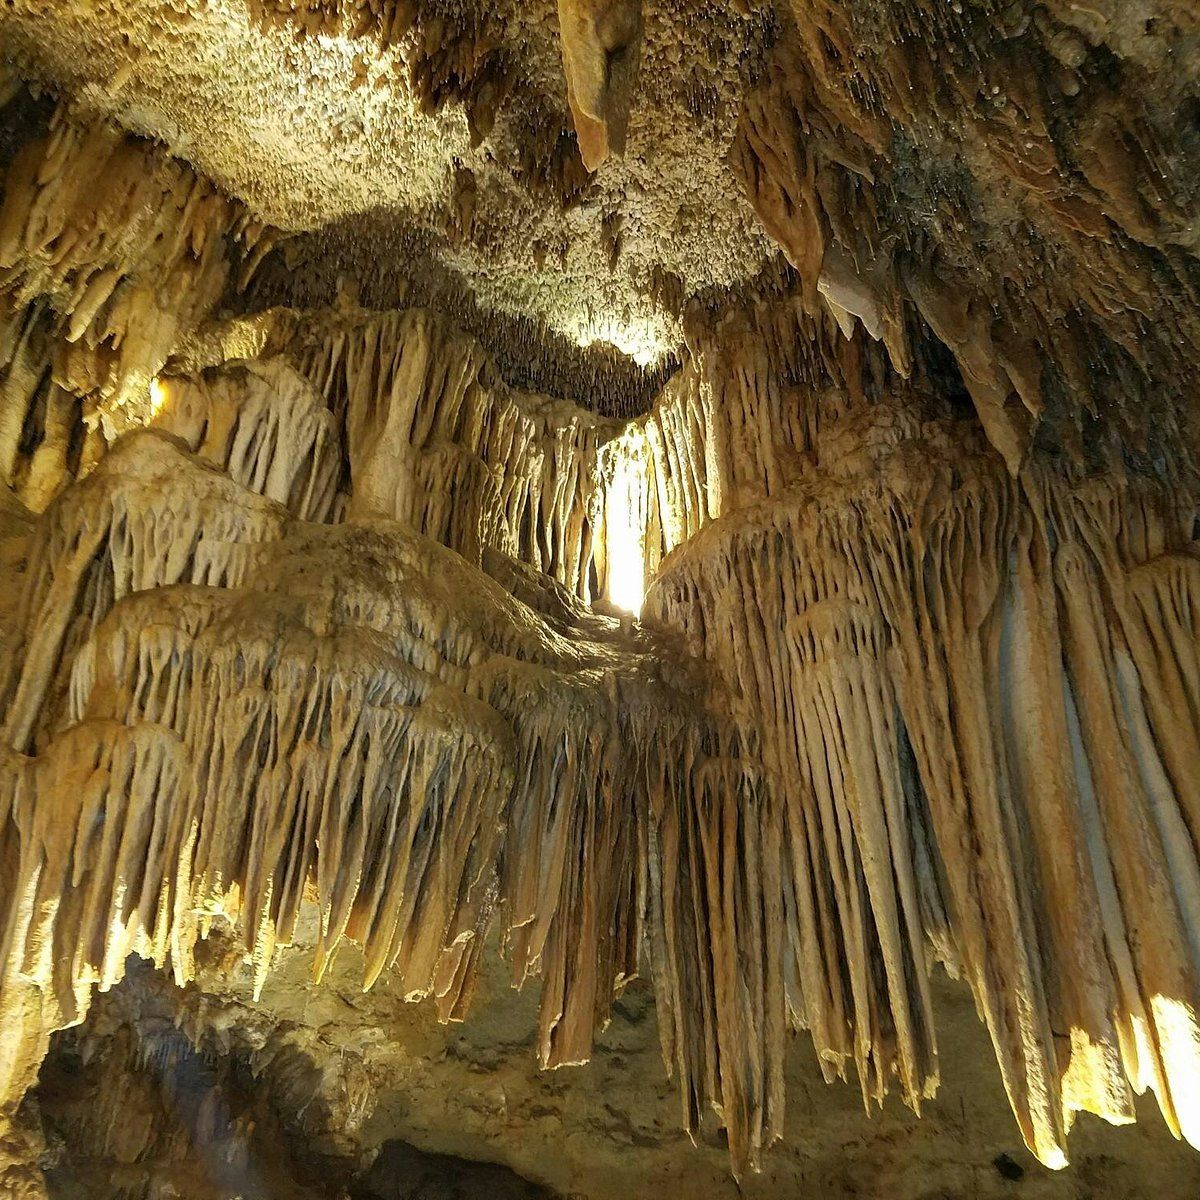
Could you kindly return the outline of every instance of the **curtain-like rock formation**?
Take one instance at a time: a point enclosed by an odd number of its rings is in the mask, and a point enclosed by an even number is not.
[[[319,910],[318,976],[344,935],[363,944],[368,983],[386,968],[452,1018],[464,1016],[482,939],[496,911],[517,980],[543,975],[540,1055],[545,1064],[580,1061],[620,982],[638,970],[645,910],[667,1065],[679,1073],[688,1128],[711,1102],[728,1130],[735,1171],[751,1167],[782,1127],[782,1049],[789,1026],[808,1028],[830,1079],[854,1066],[868,1105],[895,1086],[914,1109],[938,1084],[928,973],[939,960],[975,990],[1023,1136],[1044,1162],[1061,1165],[1074,1111],[1131,1119],[1131,1089],[1153,1088],[1171,1127],[1194,1139],[1197,853],[1190,790],[1195,671],[1193,487],[1186,476],[1092,475],[1043,458],[1013,479],[971,423],[910,383],[855,399],[814,366],[808,391],[783,379],[754,329],[707,345],[648,415],[600,443],[594,419],[559,414],[560,450],[527,457],[547,436],[524,400],[484,384],[487,362],[428,315],[358,318],[314,347],[287,318],[289,353],[165,377],[158,423],[214,465],[201,466],[161,432],[132,435],[51,505],[32,533],[5,686],[7,845],[15,883],[5,924],[5,1011],[43,1014],[6,1066],[10,1098],[27,1086],[50,1029],[83,1014],[93,985],[111,986],[133,950],[190,977],[194,943],[219,916],[235,921],[261,981],[310,893]],[[653,623],[681,633],[706,671],[669,666],[678,653],[622,634],[526,565],[551,544],[580,552],[584,516],[611,492],[636,516]],[[538,544],[487,533],[509,486],[521,512],[554,481],[563,524],[537,500]]]
[[[227,353],[266,355],[302,389],[301,406],[332,431],[314,456],[339,489],[337,497],[323,493],[321,520],[344,507],[349,514],[390,516],[423,533],[479,565],[489,549],[533,567],[585,600],[608,595],[605,520],[613,466],[603,448],[625,428],[620,421],[593,416],[576,405],[508,387],[482,347],[428,310],[376,313],[353,308],[305,313],[277,309],[225,327],[195,348],[196,361],[217,359],[200,377],[208,380],[259,367],[223,364]],[[267,440],[253,450],[262,470],[293,472],[305,466],[307,450],[262,433]],[[191,395],[197,384],[183,375],[163,379],[165,402],[158,425],[182,433],[175,394]],[[194,444],[203,419],[198,411],[187,419]],[[285,421],[294,410],[277,402],[274,411]]]
[[[41,509],[66,482],[89,469],[113,435],[146,421],[150,381],[182,339],[212,312],[232,282],[243,287],[274,235],[236,202],[152,143],[132,137],[113,125],[79,120],[62,107],[53,116],[48,133],[21,148],[10,167],[0,204],[0,390],[0,478],[30,506]]]
[[[1196,157],[1187,87],[1154,83],[1148,36],[1184,54],[1195,22],[1175,4],[1169,29],[1129,34],[1110,7],[879,4],[776,6],[758,19],[763,54],[742,92],[709,94],[697,68],[695,114],[726,105],[733,171],[792,268],[761,272],[752,294],[690,295],[674,273],[646,273],[645,291],[671,298],[687,342],[654,403],[578,403],[510,385],[488,348],[433,308],[360,308],[353,280],[325,280],[336,306],[256,308],[243,287],[278,233],[165,148],[62,104],[10,159],[0,210],[0,1092],[0,1180],[16,1194],[39,1195],[37,1122],[22,1105],[55,1030],[78,1023],[139,955],[186,984],[218,926],[252,969],[255,999],[310,914],[317,983],[347,940],[360,947],[364,990],[386,977],[445,1021],[466,1019],[489,936],[499,942],[515,985],[541,980],[535,1057],[546,1068],[583,1062],[633,976],[653,979],[662,1052],[693,1138],[714,1110],[739,1178],[785,1130],[784,1047],[805,1029],[827,1081],[855,1076],[868,1110],[893,1091],[918,1113],[940,1084],[931,974],[940,966],[971,990],[1022,1138],[1043,1164],[1065,1166],[1076,1112],[1126,1124],[1149,1089],[1172,1133],[1200,1146],[1200,496],[1188,364],[1200,357],[1187,165]],[[507,52],[478,13],[455,30],[419,4],[256,1],[251,19],[314,54],[338,38],[399,56],[427,108],[462,99],[476,152],[508,93]],[[560,2],[567,95],[586,166],[623,145],[639,53],[663,50],[638,4]],[[576,173],[558,216],[600,222],[610,275],[622,257],[627,219]],[[485,219],[473,171],[454,157],[452,223],[465,241]],[[1128,107],[1100,68],[1113,58],[1147,93]]]
[[[665,564],[648,597],[648,613],[684,631],[731,683],[738,716],[761,733],[772,824],[741,836],[768,849],[744,872],[759,892],[750,906],[775,910],[775,926],[740,969],[758,974],[762,960],[793,964],[797,977],[784,983],[795,1022],[808,1027],[832,1071],[854,1060],[866,1097],[878,1099],[891,1076],[914,1107],[937,1081],[926,973],[935,957],[974,987],[1023,1135],[1042,1161],[1061,1166],[1073,1112],[1085,1108],[1116,1122],[1131,1119],[1129,1087],[1154,1087],[1169,1125],[1195,1140],[1196,958],[1190,940],[1196,859],[1188,775],[1166,766],[1196,734],[1153,702],[1168,690],[1183,707],[1194,653],[1189,597],[1195,500],[1142,481],[1076,481],[1045,469],[1010,484],[988,454],[963,458],[962,431],[887,409],[834,429],[820,475],[788,496],[717,522]],[[1134,650],[1145,629],[1119,616],[1135,580],[1154,577],[1158,653]],[[1143,947],[1145,886],[1154,887],[1163,946]],[[746,1022],[729,1012],[724,1028],[730,1051],[741,1062]],[[770,1110],[769,1078],[751,1072],[753,1109]],[[701,935],[740,946],[746,937],[737,921]],[[716,839],[729,820],[715,807],[700,834]],[[841,450],[875,443],[865,462],[839,460]],[[766,1016],[758,1028],[765,1055],[778,1035]],[[1094,703],[1108,715],[1080,719]]]

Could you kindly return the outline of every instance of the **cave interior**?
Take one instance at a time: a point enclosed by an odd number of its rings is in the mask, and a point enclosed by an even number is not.
[[[0,1193],[15,1200],[591,1200],[667,1196],[684,1200],[1180,1200],[1200,1194],[1200,244],[1200,4],[1185,0],[0,0]]]

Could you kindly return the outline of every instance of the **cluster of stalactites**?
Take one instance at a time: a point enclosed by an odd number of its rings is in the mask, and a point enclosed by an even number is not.
[[[617,427],[566,404],[512,391],[497,378],[480,346],[426,313],[412,312],[383,316],[346,332],[325,337],[301,368],[321,386],[329,404],[344,415],[352,490],[351,511],[383,513],[406,522],[477,563],[487,545],[554,577],[578,595],[588,598],[597,448]]]
[[[862,337],[830,343],[828,332],[795,301],[762,308],[753,321],[724,323],[696,338],[689,360],[664,388],[650,412],[628,423],[620,437],[607,441],[600,451],[603,490],[599,497],[603,536],[597,538],[597,554],[619,555],[632,542],[637,544],[639,580],[652,581],[664,562],[712,522],[765,500],[789,494],[819,471],[854,471],[859,448],[847,445],[818,462],[817,440],[851,409],[875,410],[878,395],[886,395],[874,424],[861,430],[869,437],[893,442],[905,436],[904,427],[888,419],[887,406],[927,396],[928,387],[890,377],[884,385]],[[601,577],[610,578],[615,566],[606,559],[601,563]],[[925,400],[930,415],[945,410]]]
[[[337,520],[344,506],[342,437],[339,423],[317,392],[282,356],[256,360],[238,360],[192,374],[165,375],[155,384],[153,427],[178,436],[197,457],[224,472],[248,490],[278,502],[301,520],[324,522]]]
[[[0,765],[0,859],[11,868],[0,921],[0,1010],[14,1020],[36,1008],[28,1037],[1,1060],[4,1104],[19,1100],[50,1030],[82,1018],[93,988],[117,982],[132,951],[191,978],[196,940],[219,918],[237,923],[259,988],[279,946],[291,939],[305,894],[314,895],[319,916],[318,978],[344,936],[363,945],[367,987],[383,969],[397,974],[410,998],[434,997],[443,1020],[465,1015],[485,934],[498,924],[518,982],[542,978],[538,1049],[544,1067],[584,1061],[619,987],[638,970],[646,881],[644,765],[695,702],[664,679],[659,657],[557,591],[548,620],[459,556],[390,520],[300,523],[278,504],[194,459],[162,433],[143,431],[120,440],[92,475],[51,504],[31,534],[16,638],[0,680],[5,750]]]
[[[472,146],[478,146],[490,133],[501,108],[517,81],[509,50],[503,46],[503,26],[490,18],[489,12],[460,8],[452,21],[434,6],[423,6],[416,0],[248,0],[249,13],[258,24],[284,29],[297,38],[321,36],[371,40],[382,49],[403,49],[411,95],[424,113],[431,114],[453,101],[464,106]],[[365,86],[369,77],[364,66],[355,76],[356,86]]]
[[[632,612],[662,559],[714,518],[760,496],[778,494],[802,472],[817,426],[862,391],[853,369],[837,388],[809,382],[829,372],[829,363],[792,362],[782,371],[773,357],[821,324],[795,311],[787,330],[725,329],[700,341],[689,363],[669,382],[647,415],[627,424],[594,416],[577,406],[508,387],[479,343],[427,310],[379,313],[345,307],[306,313],[278,309],[213,328],[149,387],[147,416],[156,426],[178,434],[205,459],[308,519],[334,520],[344,511],[381,514],[401,521],[479,564],[489,549],[533,566],[585,600],[607,599]],[[105,450],[103,436],[88,442],[89,454],[63,469],[75,436],[69,420],[79,411],[72,396],[63,426],[49,431],[33,463],[55,463],[38,495],[45,502],[72,475],[86,473]],[[30,370],[39,369],[47,349],[40,344],[30,355]],[[855,339],[837,353],[862,358]],[[798,371],[804,385],[784,381]]]
[[[345,464],[337,479],[339,494],[324,511],[382,515],[402,522],[480,565],[486,551],[496,551],[542,572],[585,601],[609,595],[603,539],[608,492],[602,449],[623,429],[620,422],[597,417],[575,405],[507,387],[481,345],[427,310],[385,312],[325,310],[306,316],[279,309],[264,315],[256,339],[235,330],[229,340],[244,351],[248,340],[281,371],[285,360],[306,389],[299,410],[313,413],[313,394],[329,413]],[[177,395],[198,396],[197,372],[170,379],[160,422],[177,428],[169,414]],[[271,436],[270,447],[294,463],[293,451]],[[243,406],[245,387],[223,383]],[[323,456],[335,453],[332,438],[322,435]],[[213,369],[200,373],[215,383],[223,372]],[[232,363],[222,370],[259,370]],[[298,514],[329,519],[315,512]]]
[[[938,1083],[928,972],[938,960],[974,988],[1022,1133],[1043,1161],[1061,1164],[1074,1111],[1131,1119],[1131,1092],[1154,1088],[1170,1125],[1195,1141],[1200,822],[1192,798],[1200,709],[1193,489],[1119,476],[1088,480],[1036,463],[1014,480],[976,427],[911,391],[883,402],[785,385],[758,337],[730,338],[696,355],[648,416],[603,439],[581,416],[504,392],[473,348],[417,312],[289,340],[288,354],[165,378],[159,432],[133,435],[51,505],[34,529],[0,684],[5,736],[3,857],[16,881],[4,918],[3,1006],[43,1031],[80,1016],[94,986],[112,984],[132,950],[190,976],[195,942],[219,915],[236,921],[260,986],[308,891],[319,909],[318,975],[344,936],[364,945],[368,983],[385,968],[450,1019],[465,1014],[485,931],[498,924],[518,981],[542,975],[539,1057],[548,1065],[582,1060],[619,984],[637,970],[645,914],[666,1062],[679,1075],[685,1125],[716,1107],[740,1173],[782,1130],[785,1034],[807,1027],[830,1079],[854,1067],[869,1105],[894,1085],[915,1109]],[[629,642],[545,577],[547,547],[578,532],[599,491],[606,571],[627,536],[650,588],[651,618],[684,634],[708,672],[706,696],[663,676],[679,656]],[[482,518],[472,478],[501,491],[499,534],[467,538],[431,507],[449,497]],[[10,1098],[29,1080],[39,1049],[14,1042],[0,1066]],[[539,543],[503,540],[511,511],[543,523]],[[586,470],[560,477],[589,435]]]
[[[0,588],[0,863],[13,884],[0,917],[0,1014],[37,1032],[0,1052],[0,1100],[27,1086],[48,1030],[78,1018],[134,951],[190,977],[196,941],[218,917],[236,922],[259,987],[307,894],[318,901],[318,975],[345,936],[363,945],[368,983],[386,969],[452,1019],[465,1013],[485,932],[499,928],[517,981],[543,977],[538,1056],[546,1066],[582,1060],[621,983],[637,970],[646,916],[666,1063],[679,1074],[686,1127],[717,1108],[739,1173],[781,1132],[786,1031],[807,1027],[829,1079],[855,1070],[868,1105],[894,1085],[915,1109],[938,1083],[928,972],[939,960],[974,988],[1022,1133],[1043,1161],[1060,1164],[1074,1111],[1131,1120],[1131,1092],[1154,1088],[1171,1128],[1198,1140],[1199,816],[1192,782],[1200,773],[1194,488],[1181,471],[1169,488],[1118,474],[1090,482],[1026,457],[1042,408],[1032,347],[914,275],[904,292],[957,356],[983,428],[929,400],[896,273],[850,248],[828,178],[868,160],[834,158],[818,113],[839,85],[791,66],[772,75],[747,111],[738,147],[761,209],[846,333],[857,316],[894,360],[888,377],[856,334],[833,350],[791,311],[701,337],[649,413],[626,425],[505,386],[479,346],[425,311],[266,316],[234,360],[151,376],[270,239],[233,204],[151,146],[63,118],[13,165],[0,226],[0,464],[27,503],[48,508],[36,525],[6,503],[0,538]],[[682,656],[626,639],[576,601],[602,595],[635,612],[649,579],[651,618],[685,635],[707,670],[707,692],[662,677]],[[119,412],[157,425],[105,452]]]
[[[1050,421],[1054,439],[1082,453],[1098,412],[1136,448],[1168,446],[1190,431],[1184,391],[1171,380],[1179,355],[1200,355],[1200,325],[1195,316],[1195,148],[1185,113],[1191,110],[1187,72],[1166,69],[1194,38],[1195,19],[1169,0],[1146,5],[1145,36],[1130,40],[1118,5],[1030,4],[932,5],[888,0],[867,8],[826,3],[790,5],[764,78],[745,99],[731,161],[763,223],[799,271],[812,306],[821,298],[848,330],[857,321],[886,344],[899,371],[906,372],[913,351],[907,324],[914,311],[953,354],[989,439],[1016,472],[1040,427]]]
[[[686,944],[689,968],[668,957],[674,977],[658,990],[686,1093],[720,1105],[737,1166],[777,1135],[784,1018],[808,1029],[830,1075],[854,1062],[867,1100],[879,1100],[891,1078],[914,1109],[937,1083],[936,1052],[926,979],[938,959],[974,989],[1022,1135],[1043,1163],[1062,1166],[1074,1112],[1087,1109],[1117,1123],[1133,1120],[1132,1093],[1153,1089],[1170,1128],[1200,1145],[1199,923],[1200,831],[1193,780],[1200,747],[1200,560],[1190,539],[1198,503],[1191,493],[1135,478],[1075,479],[1038,464],[1014,480],[970,432],[902,409],[851,412],[821,440],[826,469],[790,492],[712,524],[665,567],[647,596],[651,617],[682,632],[728,686],[734,726],[755,730],[763,773],[739,794],[725,783],[660,814],[651,840],[661,856],[653,905],[668,945]]]
[[[369,39],[386,48],[405,46],[410,88],[424,112],[434,112],[450,100],[460,101],[465,109],[473,145],[479,145],[490,133],[500,109],[517,83],[513,47],[505,47],[505,23],[469,9],[458,13],[454,22],[436,10],[423,12],[418,0],[250,0],[250,12],[260,24],[284,27],[298,37],[322,35]],[[582,161],[588,171],[595,171],[611,152],[623,154],[640,59],[643,25],[641,0],[558,0],[558,28],[568,103]]]
[[[328,512],[377,513],[402,521],[477,563],[492,549],[545,573],[584,600],[607,599],[632,612],[663,559],[711,521],[759,498],[782,494],[808,471],[818,429],[864,397],[861,338],[830,349],[830,361],[805,361],[793,345],[785,370],[775,360],[775,350],[820,326],[793,305],[782,329],[722,328],[697,343],[696,352],[663,390],[648,414],[626,424],[596,417],[573,405],[506,387],[480,345],[425,309],[390,313],[329,309],[309,316],[273,309],[250,327],[230,326],[223,335],[231,351],[259,353],[275,375],[247,391],[247,365],[236,362],[167,379],[159,422],[198,446],[199,432],[187,433],[172,412],[186,395],[195,431],[211,394],[244,404],[251,391],[266,396],[272,387],[305,417],[285,440],[265,431],[251,440],[259,470],[268,469],[266,455],[283,456],[286,477],[299,468],[315,394],[333,416],[347,464]],[[308,383],[310,391],[280,381],[285,361]],[[227,440],[224,415],[206,436]],[[254,420],[265,423],[265,400],[254,405]],[[323,461],[335,452],[327,436],[320,452]],[[222,357],[220,335],[208,358]],[[211,460],[228,466],[225,449]]]
[[[150,382],[180,340],[209,315],[230,285],[243,286],[273,241],[273,232],[253,220],[243,208],[157,146],[104,123],[80,121],[64,107],[54,113],[47,133],[20,148],[8,171],[0,207],[0,478],[30,506],[41,509],[66,483],[90,470],[114,434],[144,422],[150,413]]]
[[[609,564],[623,550],[606,548],[607,511],[614,502],[613,537],[629,541],[626,490],[613,497],[616,456],[605,447],[622,431],[621,422],[596,417],[574,404],[508,388],[479,344],[427,311],[297,313],[273,310],[247,323],[197,340],[192,350],[148,384],[138,417],[181,438],[202,458],[306,520],[334,521],[344,513],[387,515],[453,549],[478,566],[489,550],[529,564],[586,601],[610,597]],[[104,454],[108,443],[99,431],[87,435],[87,453],[80,455],[79,398],[65,391],[62,421],[50,423],[56,407],[47,408],[44,439],[28,461],[17,452],[25,438],[14,416],[11,449],[19,496],[40,509],[72,478],[86,476]],[[54,339],[39,338],[36,321],[28,321],[13,351],[9,384],[28,380],[31,392],[45,384],[44,365]],[[227,351],[251,357],[226,359]]]

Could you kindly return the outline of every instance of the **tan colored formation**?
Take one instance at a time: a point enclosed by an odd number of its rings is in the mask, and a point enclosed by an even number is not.
[[[93,986],[119,981],[129,952],[139,952],[190,979],[194,941],[221,915],[237,921],[261,978],[309,894],[322,914],[318,976],[344,934],[364,944],[368,986],[383,968],[402,973],[410,998],[434,995],[446,1019],[464,1015],[483,936],[500,914],[517,983],[535,973],[544,977],[539,1057],[548,1066],[584,1060],[614,996],[613,983],[637,970],[644,868],[636,813],[642,745],[656,722],[680,723],[678,695],[652,656],[622,640],[614,622],[588,617],[562,592],[550,594],[545,618],[458,556],[389,520],[310,525],[190,458],[162,435],[144,431],[124,438],[93,474],[51,506],[30,543],[19,653],[8,661],[5,742],[6,861],[13,869],[3,940],[5,1019],[20,1022],[35,991],[44,1023],[25,1022],[32,1048],[6,1041],[5,1095],[20,1096],[50,1029],[83,1015]],[[492,568],[517,592],[539,598],[514,568],[497,559]]]
[[[582,160],[589,170],[596,170],[611,151],[624,153],[629,114],[640,58],[643,19],[640,0],[559,0],[558,13],[568,97]]]
[[[1069,7],[893,3],[777,6],[736,112],[730,167],[792,266],[762,271],[755,294],[700,298],[672,271],[649,280],[687,330],[679,365],[646,413],[617,421],[595,397],[540,396],[504,381],[492,350],[434,310],[361,307],[345,278],[336,305],[257,306],[244,290],[279,234],[169,151],[63,104],[11,159],[0,212],[0,1029],[0,1180],[18,1195],[39,1195],[37,1131],[19,1108],[55,1030],[84,1019],[94,991],[118,984],[132,952],[190,981],[201,939],[228,923],[260,988],[308,904],[316,912],[318,981],[345,938],[362,946],[367,988],[386,970],[447,1021],[466,1018],[485,941],[495,931],[518,984],[539,977],[538,1061],[549,1068],[586,1060],[621,988],[639,971],[653,977],[662,1047],[690,1133],[715,1109],[739,1176],[782,1134],[785,1045],[804,1028],[830,1081],[855,1073],[867,1109],[893,1089],[915,1110],[937,1091],[939,1065],[929,977],[939,964],[972,989],[1023,1139],[1044,1164],[1064,1166],[1075,1113],[1132,1121],[1134,1095],[1152,1089],[1171,1131],[1200,1146],[1200,596],[1194,418],[1185,367],[1200,351],[1186,189],[1165,117],[1118,107],[1095,66],[1110,53],[1138,80],[1151,69],[1098,5],[1107,41],[1081,33]],[[554,155],[513,172],[513,185],[555,195],[563,214],[597,199],[586,173],[626,143],[640,53],[662,52],[637,4],[560,0],[558,28],[575,141],[550,121]],[[420,4],[255,1],[251,15],[264,29],[406,47],[409,82],[431,112],[461,102],[477,151],[509,95],[508,48],[482,17],[448,34]],[[486,230],[485,192],[456,160],[452,225],[463,246]],[[1020,47],[1060,67],[1041,77],[1077,103],[1061,111],[1015,67]],[[611,274],[623,255],[624,213],[600,214]],[[1184,7],[1166,4],[1180,38],[1195,26]],[[286,245],[271,276],[291,275]]]
[[[937,1058],[927,974],[939,959],[974,988],[1024,1137],[1044,1162],[1060,1165],[1075,1110],[1130,1120],[1132,1089],[1154,1088],[1170,1125],[1195,1140],[1197,864],[1189,792],[1195,737],[1194,493],[1183,479],[1098,478],[1037,461],[1014,480],[971,424],[952,420],[921,387],[895,381],[887,403],[848,399],[823,369],[803,388],[780,380],[759,327],[719,337],[668,388],[654,412],[600,445],[596,420],[486,388],[487,359],[430,317],[349,314],[315,343],[293,313],[262,323],[291,351],[165,378],[158,422],[213,467],[153,431],[129,436],[51,506],[32,532],[5,692],[11,891],[5,944],[7,1012],[44,1009],[39,1037],[84,1013],[92,986],[111,986],[135,950],[189,978],[194,941],[221,915],[237,922],[260,979],[309,894],[322,914],[317,974],[343,935],[364,943],[368,973],[400,971],[411,997],[434,995],[445,1018],[464,1015],[484,930],[499,919],[518,980],[543,975],[541,1060],[579,1062],[621,982],[638,970],[645,903],[667,1065],[679,1072],[688,1127],[713,1102],[727,1125],[735,1170],[749,1168],[781,1129],[783,1048],[789,1027],[807,1027],[831,1079],[853,1065],[869,1105],[894,1084],[914,1108],[937,1087]],[[639,489],[651,623],[682,633],[699,662],[687,675],[663,676],[679,652],[628,637],[545,580],[563,562],[572,588],[581,580],[586,521],[620,457]],[[489,521],[534,507],[546,572],[515,565],[538,552]],[[555,522],[542,480],[569,481],[571,456],[586,464]],[[10,1096],[28,1084],[37,1046],[8,1068]]]
[[[244,284],[272,243],[273,233],[180,161],[108,124],[75,120],[66,108],[57,109],[46,134],[22,147],[9,170],[0,211],[0,371],[6,398],[0,418],[0,478],[29,506],[40,510],[66,481],[88,471],[113,435],[146,421],[150,382],[182,338],[209,316],[231,283]]]
[[[839,470],[836,425],[818,478],[787,495],[714,524],[669,560],[650,591],[648,612],[691,638],[733,688],[735,712],[762,736],[763,798],[757,808],[690,813],[696,842],[763,847],[745,871],[745,910],[697,931],[701,942],[736,957],[738,987],[713,980],[714,1009],[736,1066],[717,1065],[720,1086],[735,1091],[738,1112],[766,1113],[762,1142],[774,1133],[783,1015],[810,1029],[831,1078],[854,1062],[867,1101],[879,1100],[892,1077],[913,1107],[937,1085],[936,1054],[926,978],[936,959],[969,982],[990,1032],[1017,1120],[1029,1147],[1048,1165],[1064,1165],[1072,1114],[1082,1108],[1117,1122],[1132,1120],[1131,1089],[1154,1088],[1169,1125],[1196,1141],[1195,835],[1189,822],[1191,776],[1181,763],[1197,742],[1187,679],[1195,674],[1195,560],[1189,551],[1196,502],[1139,481],[1075,480],[1034,468],[1013,483],[991,455],[963,455],[964,431],[893,409],[853,418],[853,445],[882,433],[863,469]],[[722,1011],[720,995],[754,996],[775,972],[774,1006],[747,1015],[744,999]]]
[[[986,432],[1014,471],[1022,462],[1039,427],[1049,421],[1058,444],[1075,451],[1090,437],[1089,419],[1101,414],[1135,447],[1162,431],[1194,440],[1185,394],[1165,366],[1176,353],[1192,360],[1200,348],[1193,284],[1196,196],[1186,127],[1194,78],[1195,9],[1170,0],[1143,6],[1141,20],[1117,0],[1094,4],[926,4],[902,0],[864,6],[794,0],[779,7],[782,31],[762,78],[746,98],[730,159],[760,217],[798,271],[810,305],[820,296],[844,324],[859,318],[870,335],[885,342],[898,372],[908,372],[912,309],[952,352]]]

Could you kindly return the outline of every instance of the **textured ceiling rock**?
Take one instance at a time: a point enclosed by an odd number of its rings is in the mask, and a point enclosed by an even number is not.
[[[938,1105],[944,972],[972,993],[1019,1136],[1045,1166],[1067,1166],[1079,1112],[1126,1125],[1150,1091],[1171,1134],[1200,1146],[1200,437],[1192,388],[1200,355],[1196,253],[1199,27],[1191,5],[968,1],[744,5],[586,0],[488,6],[439,0],[227,0],[98,4],[12,0],[0,12],[0,472],[0,1178],[17,1196],[40,1196],[53,1176],[53,1124],[28,1099],[57,1030],[93,1022],[54,1054],[100,1053],[147,1094],[141,1052],[170,1065],[171,1090],[207,1055],[212,1076],[130,1130],[63,1117],[136,1196],[192,1183],[206,1145],[239,1171],[270,1160],[282,1186],[310,1196],[300,1091],[330,1111],[322,1143],[354,1178],[404,1123],[364,1133],[370,1089],[398,1066],[361,1013],[423,1000],[442,1022],[464,1021],[499,952],[513,983],[540,981],[527,1046],[542,1069],[587,1061],[639,973],[653,988],[656,1033],[685,1134],[704,1143],[716,1122],[733,1177],[750,1180],[794,1127],[796,1031],[828,1083],[854,1076],[867,1111]],[[319,1028],[259,1007],[301,958],[312,966],[314,1004],[347,1008]],[[140,1005],[187,1035],[138,1042]],[[285,1098],[274,1108],[244,1075],[260,1068]],[[373,998],[342,999],[344,961]],[[577,1172],[529,1172],[557,1189],[578,1186]]]
[[[1157,417],[1185,407],[1168,368],[1176,354],[1195,362],[1200,341],[1196,319],[1197,101],[1197,29],[1192,6],[1167,3],[1099,6],[970,3],[926,5],[889,0],[870,6],[796,3],[776,45],[768,72],[744,107],[733,161],[766,225],[800,272],[811,301],[818,290],[887,341],[897,367],[904,371],[901,307],[911,301],[934,335],[951,348],[988,434],[1015,471],[1043,420],[1053,419],[1053,440],[1069,448],[1087,440],[1086,413],[1120,426],[1131,448],[1145,443]]]
[[[654,360],[679,344],[679,324],[652,299],[662,279],[676,280],[684,295],[752,278],[772,251],[723,161],[737,115],[738,96],[761,54],[767,23],[710,5],[696,5],[696,28],[681,45],[673,10],[647,8],[639,91],[625,153],[590,179],[574,145],[553,0],[501,5],[384,4],[372,7],[243,3],[88,5],[59,0],[49,7],[39,2],[0,11],[0,35],[25,72],[82,97],[92,109],[162,140],[268,221],[293,231],[387,210],[439,235],[441,259],[463,273],[489,309],[538,316],[583,345],[600,338]],[[474,182],[474,222],[466,233],[454,227],[456,183],[466,172]],[[605,243],[616,223],[621,233],[615,272]],[[404,253],[395,251],[391,269],[405,275]]]
[[[316,230],[335,220],[397,277],[408,273],[406,238],[380,245],[379,214],[434,237],[436,261],[462,275],[485,309],[539,318],[583,345],[599,337],[651,360],[678,346],[684,303],[755,279],[771,252],[734,180],[799,271],[811,307],[819,294],[887,340],[900,370],[909,356],[906,309],[953,350],[983,419],[1012,466],[1047,420],[1060,444],[1086,442],[1091,414],[1124,422],[1131,443],[1147,436],[1139,413],[1164,409],[1155,364],[1199,352],[1195,321],[1197,33],[1192,8],[1165,0],[1091,6],[1000,3],[749,6],[644,5],[642,48],[626,152],[589,178],[571,132],[566,63],[602,62],[599,48],[580,57],[571,46],[635,38],[637,5],[474,4],[265,0],[87,6],[10,3],[0,24],[20,68],[169,145],[268,221],[290,229]]]

